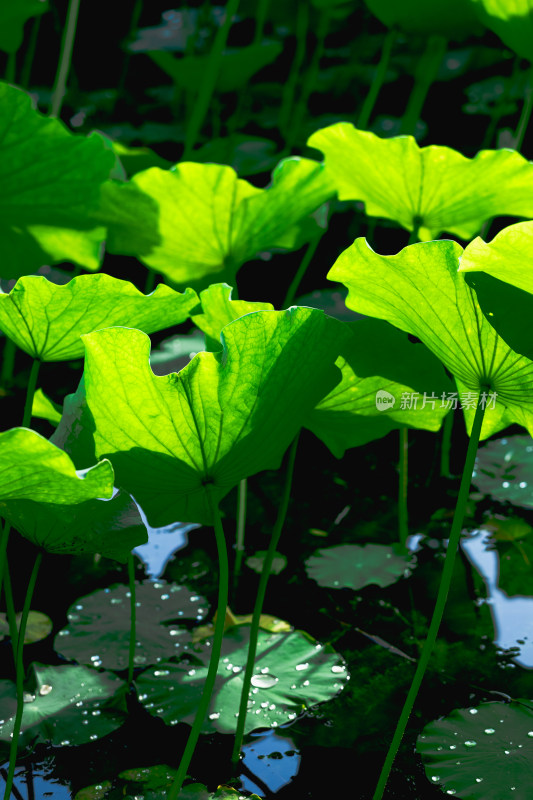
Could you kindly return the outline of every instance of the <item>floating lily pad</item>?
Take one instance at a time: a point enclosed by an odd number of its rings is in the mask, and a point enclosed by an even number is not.
[[[428,723],[418,738],[416,748],[423,760],[427,777],[434,784],[445,790],[446,794],[469,800],[501,800],[508,797],[518,800],[530,800],[532,775],[531,753],[533,734],[533,702],[528,700],[515,700],[508,704],[497,702],[483,703],[476,707],[467,709],[455,709],[448,717]]]
[[[501,502],[509,502],[516,506],[528,508],[533,508],[533,443],[531,437],[520,435],[491,440],[478,449],[472,480],[473,484],[483,493],[488,495]]]
[[[332,698],[345,686],[348,676],[342,659],[331,647],[317,644],[311,637],[300,631],[273,634],[260,631],[245,732],[264,727],[276,727],[292,720],[308,708]],[[169,725],[185,722],[192,724],[205,681],[210,653],[210,647],[194,650],[204,665],[165,662],[140,674],[136,682],[140,700],[149,713],[162,719]],[[236,626],[225,634],[216,682],[207,717],[202,728],[203,732],[231,733],[235,731],[249,641],[249,626]]]
[[[399,545],[380,545],[368,544],[363,546],[355,545],[343,545],[317,550],[315,554],[306,560],[306,569],[309,577],[320,585],[335,588],[349,588],[357,590],[368,585],[375,584],[381,587],[385,587],[410,574],[416,559]]]
[[[246,559],[246,564],[257,573],[261,573],[264,561],[268,551],[261,550],[263,551],[258,551],[254,554]],[[287,558],[282,554],[276,551],[272,562],[270,574],[278,575],[287,565]]]
[[[3,82],[0,86],[1,183],[2,193],[0,204],[0,244],[3,256],[0,274],[2,278],[12,278],[34,272],[44,264],[68,260],[92,270],[100,267],[105,229],[98,221],[91,219],[91,212],[99,206],[101,184],[108,179],[115,163],[115,157],[102,137],[95,132],[86,137],[72,134],[59,120],[47,117],[35,110],[30,95]]]
[[[435,239],[443,230],[468,240],[476,234],[486,220],[498,215],[533,216],[533,197],[530,190],[533,173],[533,165],[514,150],[506,149],[480,151],[472,160],[448,147],[434,145],[420,148],[412,135],[383,139],[370,132],[358,130],[351,123],[341,122],[314,132],[307,144],[324,152],[326,166],[338,190],[339,199],[364,201],[366,215],[394,220],[409,231],[418,230],[421,239]]]
[[[21,277],[9,294],[0,294],[0,327],[18,346],[30,355],[43,361],[60,361],[84,356],[84,347],[80,337],[95,330],[117,326],[135,328],[151,333],[186,321],[191,309],[198,305],[198,297],[191,288],[180,294],[161,283],[152,294],[146,296],[131,283],[103,274],[78,276],[65,285],[57,285],[40,276]]]
[[[119,670],[127,668],[130,630],[130,593],[127,585],[117,585],[79,598],[69,609],[67,615],[69,624],[59,632],[54,641],[55,649],[67,658],[93,666],[102,666],[108,669]],[[207,604],[204,598],[190,592],[186,587],[161,581],[153,582],[136,583],[136,649],[134,659],[135,665],[148,665],[172,656],[192,641],[191,634],[179,624],[186,620],[202,621],[207,612]]]
[[[24,639],[24,644],[29,644],[40,641],[48,636],[51,632],[53,628],[53,624],[50,618],[45,614],[41,612],[30,610],[28,615]],[[0,639],[7,635],[10,635],[10,631],[6,613],[0,613]],[[20,628],[20,621],[23,613],[18,613],[16,616],[17,628]]]
[[[34,742],[51,744],[56,746],[81,745],[108,735],[122,725],[126,719],[126,706],[125,702],[126,684],[113,674],[95,671],[83,666],[74,665],[52,666],[35,663],[30,667],[30,676],[25,685],[24,706],[23,711],[20,746],[27,747]],[[16,709],[16,692],[14,683],[7,680],[0,680],[0,699],[3,721],[0,725],[0,741],[10,742]]]
[[[33,543],[51,553],[76,555],[86,553],[96,553],[125,563],[132,549],[147,542],[148,535],[137,506],[127,492],[121,490],[110,500],[95,499],[72,505],[62,505],[51,503],[37,503],[31,500],[9,500],[0,505],[0,515],[4,516],[20,534]]]

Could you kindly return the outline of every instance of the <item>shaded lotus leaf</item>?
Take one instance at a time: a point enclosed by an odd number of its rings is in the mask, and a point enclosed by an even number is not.
[[[369,544],[360,546],[347,544],[318,550],[305,561],[308,576],[320,585],[335,588],[349,588],[357,590],[365,586],[373,584],[383,587],[390,585],[402,577],[408,577],[416,559],[398,544],[389,545]]]
[[[0,434],[0,516],[3,516],[7,501],[15,500],[29,500],[43,503],[67,505],[80,503],[95,498],[111,497],[113,492],[113,470],[109,461],[104,460],[87,470],[83,476],[78,475],[72,461],[68,455],[39,434],[26,428],[13,428]]]
[[[12,54],[16,52],[22,44],[24,35],[24,26],[27,20],[32,17],[36,17],[49,10],[48,3],[44,0],[3,0],[0,9],[0,50]]]
[[[523,596],[528,597],[533,597],[532,565],[533,561],[533,538],[530,534],[524,540],[504,541],[495,541],[492,547],[498,551],[499,562],[498,588],[509,597]]]
[[[336,363],[342,373],[342,380],[311,412],[306,419],[305,426],[321,439],[337,458],[341,458],[346,450],[384,436],[393,429],[407,426],[435,431],[439,429],[448,410],[447,397],[454,387],[439,361],[423,344],[410,342],[406,335],[385,322],[373,319],[362,319],[345,324],[352,335],[346,342]]]
[[[124,168],[125,173],[130,177],[138,172],[143,171],[152,167],[158,167],[164,169],[169,169],[173,163],[161,157],[154,151],[146,147],[129,147],[117,141],[111,141],[111,145],[115,153],[119,158],[120,162]]]
[[[348,292],[344,287],[340,286],[333,289],[324,289],[316,290],[308,294],[298,297],[294,304],[303,306],[307,306],[323,310],[326,314],[342,321],[351,321],[362,317],[346,307],[345,300]]]
[[[486,220],[499,215],[533,217],[533,165],[514,150],[503,149],[480,151],[472,160],[448,147],[434,145],[420,148],[412,135],[383,139],[370,132],[356,129],[351,123],[340,122],[312,133],[307,145],[324,152],[326,167],[337,189],[340,200],[356,200],[364,202],[366,214],[393,220],[409,231],[419,230],[420,239],[435,239],[443,230],[468,240],[476,234]]]
[[[428,780],[449,794],[470,800],[499,800],[507,796],[522,800],[528,800],[531,794],[531,740],[533,736],[533,702],[528,700],[513,700],[509,703],[491,702],[467,709],[455,709],[447,716],[426,725],[417,740],[416,749],[422,758]]]
[[[261,727],[274,727],[291,721],[308,708],[332,698],[345,686],[348,676],[342,659],[330,646],[318,645],[314,639],[300,631],[285,633],[267,633],[260,630],[245,731],[249,732]],[[136,681],[140,701],[149,712],[169,725],[185,722],[192,724],[205,680],[211,648],[206,645],[194,651],[203,663],[194,667],[190,664],[165,662],[140,674]],[[202,731],[229,733],[235,732],[249,641],[249,626],[242,625],[233,628],[225,634],[216,682]]]
[[[483,523],[483,529],[490,531],[493,539],[499,542],[510,542],[518,540],[530,535],[533,531],[533,527],[524,519],[520,517],[504,517],[500,515],[496,515],[491,517]]]
[[[41,612],[30,610],[28,615],[24,639],[24,644],[29,644],[40,641],[48,636],[51,632],[53,628],[52,620],[45,614]],[[5,613],[0,613],[0,640],[10,633],[9,624]],[[20,629],[21,612],[16,615],[17,629]]]
[[[198,296],[189,288],[182,295],[167,286],[159,285],[153,293],[146,296],[131,283],[102,273],[97,275],[80,275],[64,285],[58,285],[41,276],[21,277],[9,294],[0,294],[0,327],[18,346],[30,355],[43,361],[68,360],[84,356],[84,348],[80,337],[95,330],[117,326],[136,328],[150,333],[181,323],[187,319],[192,308],[198,305]]]
[[[408,34],[439,35],[454,39],[462,38],[470,34],[480,32],[481,27],[476,12],[471,0],[434,0],[430,6],[423,0],[404,0],[400,4],[395,0],[365,0],[366,4],[379,20],[389,28],[399,28]]]
[[[485,0],[470,0],[484,24],[498,35],[505,45],[514,51],[517,55],[530,61],[533,60],[532,48],[533,36],[533,4],[532,0]]]
[[[484,314],[502,338],[517,352],[529,358],[533,358],[533,327],[529,324],[524,324],[524,320],[530,320],[533,314],[533,281],[531,268],[523,268],[533,255],[533,222],[522,222],[505,228],[488,244],[478,237],[466,247],[461,257],[459,271],[464,272],[467,283],[475,290]]]
[[[116,468],[116,483],[134,495],[153,527],[161,527],[176,520],[210,524],[212,517],[204,486],[210,484],[214,498],[220,500],[243,478],[265,469],[277,469],[287,448],[301,426],[305,414],[335,385],[341,375],[334,364],[344,336],[342,324],[315,310],[295,307],[285,312],[261,311],[246,315],[224,327],[222,353],[198,353],[180,373],[155,377],[148,364],[150,341],[144,333],[120,327],[85,335],[86,353],[85,379],[86,407],[81,394],[74,398],[72,416],[66,415],[66,433],[57,428],[64,447],[74,448],[77,464],[91,457],[91,440],[97,453],[109,453]],[[86,430],[84,443],[77,428]]]
[[[258,573],[261,573],[267,553],[265,550],[260,550],[247,558],[246,563],[251,569]],[[282,554],[276,551],[275,551],[271,567],[270,574],[278,575],[287,565],[287,558]]]
[[[100,187],[109,177],[115,163],[115,157],[99,134],[93,133],[87,137],[71,134],[60,120],[44,116],[34,109],[29,95],[17,88],[0,82],[0,124],[2,164],[0,175],[2,185],[0,239],[3,254],[0,275],[4,278],[13,278],[36,271],[42,264],[67,260],[94,271],[100,267],[105,230],[90,214],[100,205]]]
[[[273,305],[269,303],[244,301],[231,299],[232,287],[224,283],[213,284],[200,292],[201,313],[190,314],[192,319],[199,329],[203,331],[206,336],[206,349],[212,352],[222,349],[220,338],[221,331],[227,324],[252,311],[273,310]]]
[[[50,398],[45,395],[41,388],[36,390],[34,395],[32,407],[32,417],[42,418],[48,420],[52,425],[57,426],[61,418],[62,412],[61,406],[53,402]]]
[[[213,139],[194,151],[191,157],[197,162],[208,163],[226,164],[230,166],[242,177],[253,175],[272,170],[280,159],[276,143],[272,140],[244,134],[235,133],[227,137]]]
[[[35,663],[31,665],[29,677],[25,684],[25,690],[21,734],[19,747],[26,748],[35,743],[45,743],[57,746],[80,745],[104,737],[122,725],[126,719],[125,694],[128,686],[114,675],[75,665],[52,666]],[[10,742],[16,709],[16,692],[14,683],[8,680],[0,680],[0,702],[3,720],[0,726],[0,741]]]
[[[221,92],[228,92],[235,91],[243,87],[253,75],[276,59],[282,51],[283,47],[280,42],[269,42],[265,41],[236,49],[228,49],[222,55],[217,74],[215,89]],[[151,58],[166,74],[170,76],[176,85],[188,91],[199,92],[203,84],[204,76],[210,60],[209,55],[203,56],[188,56],[176,58],[170,53],[159,50],[155,50],[148,53]]]
[[[459,244],[447,240],[414,244],[391,256],[377,255],[361,237],[341,254],[328,274],[331,280],[342,281],[349,289],[347,306],[359,312],[384,319],[401,329],[418,337],[442,362],[455,378],[467,428],[471,429],[478,394],[486,409],[481,436],[485,438],[515,421],[533,432],[533,362],[517,354],[501,339],[482,313],[474,293],[465,282],[463,273],[456,271],[463,251]]]
[[[155,375],[160,375],[168,374],[171,372],[179,372],[197,353],[205,350],[205,335],[195,327],[189,334],[177,335],[168,338],[159,343],[156,348],[152,349],[150,356],[150,365]]]
[[[54,647],[63,656],[81,663],[116,670],[126,669],[128,665],[130,626],[130,593],[127,585],[116,585],[90,594],[78,599],[70,607],[67,614],[69,624],[59,632],[54,641]],[[136,648],[134,662],[137,666],[153,664],[162,659],[171,657],[191,642],[191,634],[179,624],[184,620],[202,620],[207,612],[207,604],[204,598],[190,592],[186,587],[172,583],[148,581],[136,584]]]
[[[528,508],[533,508],[533,443],[530,436],[517,435],[493,440],[488,442],[478,449],[472,480],[473,484],[483,493],[491,496],[500,502],[509,502],[516,506]]]
[[[322,164],[306,159],[294,157],[280,161],[273,173],[271,185],[265,189],[259,189],[240,179],[231,167],[217,164],[181,163],[167,171],[155,168],[138,173],[126,184],[110,181],[104,186],[100,214],[102,222],[110,228],[106,245],[109,252],[136,256],[148,266],[164,275],[172,284],[200,288],[221,279],[233,285],[235,274],[241,265],[261,251],[276,248],[293,249],[299,247],[316,232],[317,224],[309,215],[334,194],[333,184]]]
[[[136,505],[128,493],[121,490],[111,500],[93,499],[73,505],[62,505],[24,500],[9,500],[0,505],[0,512],[22,536],[50,553],[79,555],[85,553],[97,553],[125,564],[132,549],[147,542],[148,535]]]

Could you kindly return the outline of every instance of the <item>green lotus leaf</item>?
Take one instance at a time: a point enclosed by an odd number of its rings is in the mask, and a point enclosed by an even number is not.
[[[373,583],[383,588],[410,574],[411,569],[414,565],[414,557],[398,544],[391,545],[369,544],[360,546],[347,544],[329,548],[320,549],[305,561],[308,576],[322,586],[334,588],[349,588],[357,590]]]
[[[470,0],[484,24],[498,35],[502,41],[520,57],[527,59],[531,62],[533,58],[532,50],[533,34],[533,4],[532,0],[476,0]]]
[[[253,311],[270,310],[274,308],[271,303],[254,302],[238,300],[231,300],[232,287],[224,283],[213,284],[200,292],[200,298],[202,313],[191,314],[191,318],[198,328],[206,334],[206,349],[212,352],[221,349],[220,336],[222,330],[226,325],[244,315]]]
[[[463,274],[457,271],[462,249],[457,243],[445,240],[411,245],[394,256],[380,256],[371,249],[364,239],[357,239],[337,260],[327,276],[332,280],[341,281],[349,288],[347,306],[359,312],[384,319],[403,330],[415,335],[438,357],[455,378],[467,426],[470,431],[478,394],[486,409],[481,436],[485,438],[514,421],[533,431],[533,362],[514,352],[497,334],[481,312],[474,293],[465,282]]]
[[[317,645],[316,641],[301,631],[286,633],[267,633],[260,630],[245,731],[249,732],[261,727],[276,727],[294,719],[309,707],[330,699],[343,689],[348,677],[342,658],[329,646]],[[183,663],[165,662],[140,674],[135,680],[140,700],[149,713],[159,717],[169,726],[183,721],[192,724],[207,672],[210,648],[205,645],[194,652],[204,663],[200,666]],[[249,641],[249,625],[242,625],[225,632],[215,687],[211,698],[209,710],[202,729],[204,733],[214,732],[231,733],[235,731]]]
[[[30,610],[28,615],[24,639],[24,644],[29,644],[40,641],[48,636],[51,632],[53,628],[52,620],[45,614],[41,612]],[[11,635],[6,613],[0,613],[0,641],[4,636]],[[16,614],[17,627],[19,630],[22,613]]]
[[[2,185],[0,239],[3,257],[0,275],[4,278],[13,278],[36,271],[42,264],[68,260],[94,271],[100,267],[105,230],[90,214],[100,205],[100,188],[114,167],[115,157],[99,134],[93,133],[87,137],[71,134],[62,122],[42,115],[33,108],[30,96],[19,89],[0,82],[0,124],[2,164],[0,175]]]
[[[74,505],[62,505],[24,500],[8,500],[0,506],[0,512],[22,536],[48,552],[58,554],[71,554],[96,553],[126,563],[132,549],[147,542],[149,537],[137,507],[127,492],[120,491],[110,500],[91,499]]]
[[[214,498],[220,499],[243,478],[265,469],[277,469],[287,447],[298,431],[306,414],[336,383],[341,375],[334,363],[345,335],[342,324],[313,309],[293,308],[285,312],[261,311],[246,315],[224,327],[224,347],[222,353],[199,353],[180,373],[157,377],[149,368],[149,338],[140,332],[116,327],[84,336],[86,347],[86,407],[76,422],[76,409],[66,427],[85,428],[87,440],[93,440],[96,453],[109,453],[116,468],[116,483],[132,493],[154,528],[179,520],[211,524],[212,517],[204,486],[210,483]],[[73,448],[78,448],[76,460],[81,463],[79,431]],[[91,444],[86,441],[86,457],[90,462]]]
[[[340,122],[312,133],[307,145],[324,152],[326,166],[336,186],[340,200],[356,200],[365,202],[365,214],[393,220],[409,231],[418,230],[420,239],[435,239],[443,230],[468,240],[475,235],[486,220],[498,215],[533,216],[533,164],[514,151],[505,149],[480,151],[472,160],[446,146],[431,146],[420,148],[411,135],[383,139],[370,132],[358,130],[350,123]]]
[[[178,770],[163,763],[148,767],[134,768],[125,770],[118,775],[118,780],[113,781],[107,780],[80,790],[76,794],[73,800],[112,800],[116,796],[137,797],[142,796],[144,800],[166,800],[177,775]],[[236,790],[228,786],[219,786],[213,793],[202,783],[189,783],[181,789],[178,800],[246,800],[261,800],[256,794]]]
[[[480,28],[479,20],[471,0],[434,0],[430,6],[423,0],[404,0],[400,4],[394,0],[365,0],[366,4],[379,20],[389,28],[396,27],[409,34],[439,35],[455,39],[479,32]]]
[[[426,725],[417,740],[416,749],[422,758],[428,780],[449,794],[472,800],[499,800],[507,796],[522,800],[528,800],[531,794],[531,739],[533,735],[533,702],[528,700],[513,700],[509,703],[491,702],[467,709],[455,709],[447,716]]]
[[[336,363],[342,373],[342,381],[309,413],[304,425],[321,439],[337,458],[341,458],[346,450],[384,436],[392,429],[408,426],[435,431],[439,429],[448,409],[446,398],[453,389],[453,384],[446,375],[441,363],[424,345],[411,343],[406,335],[382,320],[362,319],[345,325],[352,333]]]
[[[242,88],[254,74],[275,60],[280,54],[283,48],[280,42],[267,42],[263,42],[227,51],[222,54],[215,87],[219,92],[231,92]],[[199,92],[203,84],[205,72],[210,62],[209,55],[203,56],[188,56],[176,58],[169,52],[153,50],[147,54],[166,74],[170,76],[176,85],[190,92]]]
[[[32,417],[42,418],[48,420],[52,425],[56,426],[60,422],[62,411],[61,407],[45,395],[41,388],[36,390],[34,395],[32,407]]]
[[[35,742],[51,744],[56,746],[81,745],[108,735],[122,725],[126,719],[125,694],[128,686],[114,675],[75,665],[52,666],[35,663],[30,667],[30,677],[26,680],[21,735],[19,747],[26,748]],[[10,742],[16,708],[16,692],[14,683],[8,680],[0,680],[0,702],[3,720],[0,726],[0,741]]]
[[[498,439],[488,442],[478,449],[472,483],[482,492],[501,502],[509,502],[516,506],[528,508],[533,508],[533,444],[529,436],[517,435]]]
[[[130,595],[128,585],[116,585],[90,594],[75,601],[66,614],[70,623],[59,632],[55,639],[55,649],[67,658],[93,666],[102,666],[107,669],[120,670],[128,668],[128,653],[130,630]],[[152,582],[136,583],[136,650],[134,661],[136,665],[154,664],[164,658],[170,658],[193,640],[185,627],[179,627],[183,620],[203,620],[207,612],[207,603],[204,598],[190,592],[186,587],[162,581]]]
[[[168,374],[171,372],[178,372],[189,363],[190,360],[199,352],[206,350],[204,334],[198,328],[194,328],[187,334],[176,335],[163,340],[158,346],[151,351],[150,358],[150,365],[155,375],[160,375]]]
[[[271,187],[259,189],[240,179],[231,167],[215,164],[181,163],[167,171],[154,168],[136,174],[128,184],[108,181],[103,190],[103,199],[100,218],[110,228],[106,245],[110,252],[136,256],[148,266],[164,275],[174,285],[201,287],[222,279],[233,285],[235,274],[241,265],[261,251],[277,247],[289,249],[301,246],[309,234],[299,228],[309,215],[334,194],[332,183],[322,164],[307,159],[289,158],[279,163],[273,173]],[[317,227],[313,220],[313,233]]]
[[[13,428],[0,434],[0,516],[4,515],[7,502],[13,500],[28,500],[45,503],[70,505],[96,498],[111,498],[113,491],[113,470],[109,461],[104,460],[87,470],[82,477],[77,474],[73,463],[68,455],[39,434],[26,428]]]
[[[260,574],[262,571],[264,562],[268,552],[264,550],[259,550],[246,559],[246,563],[251,569]],[[271,566],[270,573],[276,575],[283,571],[287,565],[287,558],[281,553],[275,551]]]
[[[198,296],[189,288],[182,295],[161,284],[152,294],[145,296],[130,282],[117,279],[105,274],[78,276],[65,285],[58,285],[41,276],[21,277],[9,294],[0,294],[0,327],[19,347],[32,356],[43,361],[59,361],[82,357],[85,352],[80,336],[102,328],[116,326],[127,326],[151,333],[186,321],[191,309],[198,305]]]
[[[499,562],[498,589],[504,592],[509,598],[518,596],[533,597],[533,585],[531,571],[531,566],[533,562],[533,537],[529,534],[524,540],[494,542],[490,549],[497,550]]]
[[[489,243],[485,243],[481,238],[477,238],[466,247],[460,261],[460,271],[465,273],[466,282],[475,290],[484,314],[502,338],[517,352],[533,359],[533,329],[531,325],[524,324],[524,320],[529,320],[533,314],[533,281],[531,269],[523,268],[533,252],[533,222],[522,222],[505,228]]]
[[[3,0],[0,9],[0,50],[12,54],[16,52],[22,44],[24,33],[24,26],[27,20],[32,17],[36,17],[49,10],[48,3],[44,0]]]

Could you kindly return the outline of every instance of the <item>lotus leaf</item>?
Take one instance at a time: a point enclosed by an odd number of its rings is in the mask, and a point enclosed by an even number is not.
[[[409,231],[418,231],[419,238],[426,240],[437,238],[443,230],[468,240],[477,233],[486,220],[498,215],[533,216],[533,165],[514,150],[482,150],[472,160],[448,147],[433,145],[421,149],[411,135],[383,139],[370,132],[358,130],[350,123],[340,122],[315,132],[308,140],[308,145],[325,153],[325,166],[337,188],[339,200],[356,200],[365,202],[365,214],[394,220]]]
[[[308,575],[320,585],[335,588],[349,588],[357,590],[371,584],[376,584],[381,587],[385,587],[410,574],[411,569],[414,565],[415,558],[399,545],[390,545],[369,544],[361,546],[348,544],[319,550],[305,562]]]
[[[84,350],[81,335],[100,329],[119,325],[136,328],[150,333],[184,322],[198,302],[197,294],[189,288],[182,295],[161,284],[152,294],[145,296],[130,282],[117,279],[105,274],[78,276],[65,285],[57,285],[40,276],[21,277],[9,294],[0,294],[0,328],[25,352],[43,361],[69,360],[83,356]]]

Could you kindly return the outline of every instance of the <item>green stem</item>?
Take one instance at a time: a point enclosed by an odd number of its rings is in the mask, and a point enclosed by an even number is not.
[[[28,383],[22,425],[22,427],[29,427],[31,422],[32,414],[33,401],[35,393],[38,376],[41,363],[39,359],[34,359],[32,366]]]
[[[399,540],[401,545],[405,546],[408,535],[408,512],[407,508],[408,486],[408,428],[401,428],[399,432],[400,451],[399,454],[399,479],[398,512]]]
[[[254,44],[260,44],[262,40],[263,36],[264,27],[268,11],[270,0],[258,0],[255,21]]]
[[[296,273],[289,287],[281,307],[284,309],[288,308],[292,303],[302,279],[315,253],[323,233],[321,231],[309,244]]]
[[[17,643],[18,635],[15,610],[10,576],[9,567],[6,559],[6,567],[4,571],[4,593],[6,604],[6,612],[8,621],[15,667],[16,669],[16,663]]]
[[[514,148],[520,152],[524,138],[533,110],[533,65],[530,69],[525,92],[525,97],[519,121],[513,137]]]
[[[295,53],[290,73],[283,87],[282,94],[282,98],[278,120],[278,126],[285,138],[287,138],[289,126],[289,122],[291,118],[296,90],[305,56],[308,30],[309,24],[309,4],[307,0],[299,0],[297,6],[296,29],[296,34],[297,40]]]
[[[206,483],[205,490],[213,519],[219,563],[219,580],[216,622],[208,671],[194,721],[174,782],[167,795],[167,800],[176,800],[180,792],[190,764],[209,706],[216,679],[224,631],[226,610],[228,602],[229,584],[229,569],[226,545],[219,508],[213,496],[211,485]]]
[[[378,781],[373,800],[381,800],[386,786],[390,771],[402,740],[413,706],[430,660],[444,612],[446,602],[452,579],[455,559],[459,544],[469,493],[485,408],[479,401],[475,415],[464,466],[448,544],[437,596],[428,632],[415,673]]]
[[[365,98],[359,117],[357,125],[358,129],[367,129],[370,118],[380,91],[383,85],[388,67],[393,46],[396,39],[397,33],[396,29],[392,28],[388,30],[384,39],[379,62],[376,69],[375,75],[370,85],[369,91]]]
[[[128,662],[128,685],[131,686],[133,681],[134,662],[136,639],[136,598],[135,575],[134,559],[132,551],[128,556],[128,577],[130,596],[130,632]]]
[[[311,62],[305,76],[300,95],[296,108],[287,133],[284,153],[290,153],[299,134],[305,112],[307,111],[309,98],[317,81],[320,63],[325,47],[325,40],[328,32],[330,21],[330,15],[325,9],[320,16],[316,35],[317,39]]]
[[[447,478],[451,477],[450,466],[450,460],[451,440],[453,425],[453,413],[451,410],[445,417],[442,433],[441,453],[440,468],[440,473],[441,477]]]
[[[400,133],[414,135],[415,130],[430,88],[433,82],[445,54],[447,46],[447,40],[441,36],[430,36],[427,42],[426,48],[416,68],[414,79],[414,86],[409,98],[406,110],[402,118]]]
[[[1,593],[4,575],[7,567],[7,546],[11,529],[11,525],[6,521],[4,519],[4,525],[0,535],[0,596]]]
[[[20,84],[22,88],[27,89],[30,83],[31,73],[42,16],[41,14],[33,19],[27,48],[23,63],[20,80]]]
[[[15,84],[16,68],[16,52],[12,53],[9,53],[8,56],[5,75],[5,82],[11,84]]]
[[[118,82],[115,97],[112,105],[111,112],[114,112],[116,105],[118,99],[123,96],[125,84],[132,53],[128,48],[123,55],[122,68]],[[136,0],[133,10],[126,40],[130,45],[137,30],[139,21],[143,6],[143,0]]]
[[[290,449],[283,491],[276,520],[266,556],[264,560],[254,607],[246,666],[245,670],[232,758],[234,764],[239,761],[244,733],[248,703],[254,667],[260,621],[266,590],[274,556],[279,542],[289,503],[295,459],[299,435],[299,433],[293,441]]]
[[[16,351],[16,346],[13,340],[6,338],[2,356],[2,365],[0,375],[0,386],[7,387],[12,383]]]
[[[43,555],[43,551],[38,551],[28,585],[18,634],[16,664],[16,686],[17,706],[11,743],[9,765],[4,796],[4,800],[9,800],[11,793],[17,758],[18,743],[21,727],[24,704],[23,696],[24,692],[24,682],[23,649],[26,626],[33,593],[39,569]]]
[[[217,32],[205,73],[199,95],[194,104],[193,110],[187,126],[184,151],[182,160],[186,161],[191,155],[206,116],[215,88],[224,48],[225,48],[230,28],[239,4],[239,0],[228,0],[226,7],[225,18],[224,22]]]
[[[156,278],[156,272],[148,267],[147,270],[147,275],[145,284],[144,289],[144,294],[146,295],[150,294],[154,291]]]
[[[245,549],[244,544],[246,517],[247,485],[247,479],[245,478],[239,482],[238,491],[237,521],[236,534],[236,552],[233,577],[233,603],[235,603],[235,596],[238,589],[238,584],[242,567],[242,561]]]
[[[70,0],[67,15],[67,20],[63,35],[61,46],[61,53],[54,85],[49,113],[50,117],[58,117],[62,107],[66,89],[66,84],[71,65],[73,46],[77,23],[80,0]]]

